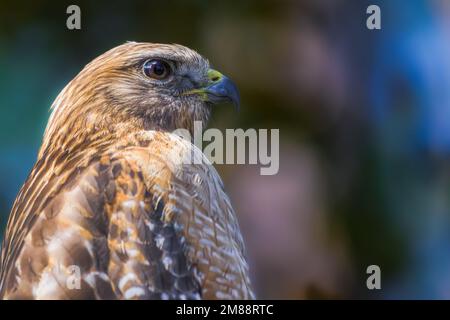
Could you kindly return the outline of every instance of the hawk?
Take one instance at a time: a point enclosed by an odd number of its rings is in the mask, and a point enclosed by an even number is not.
[[[209,67],[209,62],[195,51],[180,45],[129,42],[112,49],[92,61],[63,89],[54,102],[35,165],[15,200],[7,225],[0,262],[0,297],[6,299],[254,299],[242,238],[236,217],[219,175],[204,157],[203,153],[190,142],[173,133],[174,129],[186,129],[192,132],[194,121],[207,122],[213,105],[220,102],[240,102],[237,88],[230,79]],[[203,160],[192,164],[185,160],[193,156]]]

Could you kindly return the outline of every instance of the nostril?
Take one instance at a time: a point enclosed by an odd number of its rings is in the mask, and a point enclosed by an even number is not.
[[[211,79],[214,83],[215,82],[220,80],[220,77],[216,76],[215,76]]]

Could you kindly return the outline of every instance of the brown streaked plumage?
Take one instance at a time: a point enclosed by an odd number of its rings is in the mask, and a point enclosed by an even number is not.
[[[170,132],[178,128],[192,129],[194,120],[207,122],[212,102],[236,100],[237,94],[228,79],[216,72],[211,73],[208,62],[194,51],[182,46],[131,42],[114,48],[91,62],[65,87],[55,101],[37,161],[18,195],[11,211],[3,244],[0,265],[0,299],[212,299],[253,298],[243,244],[237,220],[218,174],[196,147]],[[169,71],[166,77],[160,78],[158,73],[150,75],[142,69],[155,59]],[[73,266],[79,267],[79,289],[67,284],[74,279]],[[201,164],[186,164],[186,158],[193,155],[204,160]],[[217,95],[217,87],[229,89],[226,95]]]

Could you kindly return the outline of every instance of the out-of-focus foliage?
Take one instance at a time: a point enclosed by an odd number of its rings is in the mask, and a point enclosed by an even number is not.
[[[370,298],[449,298],[450,258],[450,180],[448,158],[450,147],[450,107],[448,98],[450,82],[450,5],[440,0],[382,1],[307,0],[303,1],[135,1],[129,2],[77,1],[82,11],[82,31],[69,31],[66,27],[66,9],[72,2],[34,1],[0,1],[0,224],[4,226],[13,201],[35,160],[52,101],[68,81],[90,60],[107,50],[127,40],[185,44],[208,57],[212,65],[234,79],[242,92],[242,111],[238,114],[225,107],[216,109],[210,126],[221,128],[280,128],[280,172],[274,176],[261,176],[256,166],[218,166],[239,216],[259,298],[363,297]],[[366,27],[366,7],[374,2],[382,9],[382,31],[369,31]],[[382,271],[382,291],[369,291],[366,287],[366,266],[378,264]]]

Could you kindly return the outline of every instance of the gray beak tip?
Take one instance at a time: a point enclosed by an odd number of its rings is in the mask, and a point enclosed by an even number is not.
[[[208,100],[213,103],[228,102],[233,103],[238,111],[240,110],[240,96],[238,88],[232,80],[225,76],[223,76],[220,80],[207,87],[206,93],[208,94]]]

